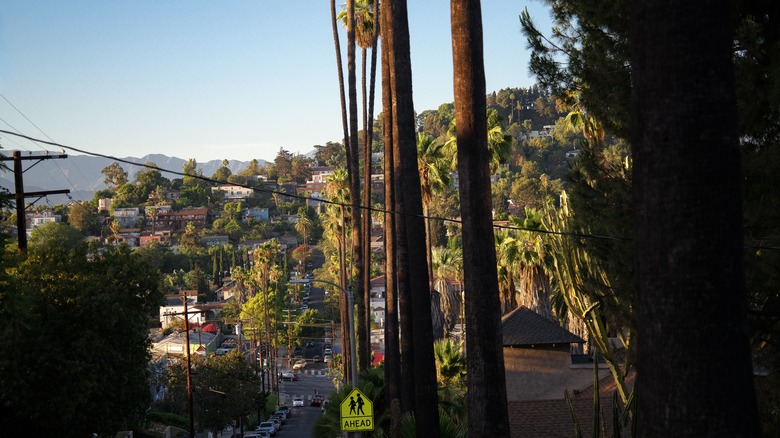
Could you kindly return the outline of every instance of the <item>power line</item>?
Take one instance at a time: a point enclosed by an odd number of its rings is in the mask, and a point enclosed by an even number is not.
[[[26,120],[48,139],[53,142],[54,140],[20,110],[1,93],[0,95],[3,99]],[[84,197],[70,180],[64,170],[60,167],[58,163],[54,162],[55,166],[57,166],[60,172],[70,186],[78,193],[79,197],[83,199]],[[88,180],[77,166],[76,169],[85,181],[89,184]],[[19,133],[20,130],[12,126],[4,120],[2,121]],[[47,152],[49,151],[44,148],[37,142],[33,141],[38,147]],[[90,188],[94,190],[94,189],[90,184]]]
[[[147,168],[184,177],[190,177],[216,184],[224,184],[224,181],[220,181],[201,175],[192,175],[181,172],[161,168],[155,165],[138,163],[112,156],[88,151],[54,142],[38,139],[22,134],[4,130],[0,130],[1,133],[17,136],[34,142],[38,142],[92,156],[99,157],[123,163]],[[492,228],[519,231],[524,231],[543,234],[556,235],[569,237],[630,242],[635,239],[628,237],[601,235],[585,233],[555,231],[517,226],[501,225],[494,224]],[[352,204],[295,194],[291,194],[261,187],[256,187],[238,183],[229,183],[233,185],[253,190],[305,201],[314,201],[343,207],[352,208]],[[463,224],[461,219],[439,217],[405,212],[362,205],[357,206],[364,211],[428,219],[457,224]],[[780,250],[780,246],[760,245],[762,246],[751,246],[759,249]]]

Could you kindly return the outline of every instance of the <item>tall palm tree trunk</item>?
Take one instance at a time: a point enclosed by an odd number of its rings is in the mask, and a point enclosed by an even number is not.
[[[412,303],[412,322],[414,335],[413,350],[414,387],[416,433],[420,436],[439,436],[438,403],[430,302],[430,292],[425,248],[417,243],[425,241],[425,232],[422,211],[420,180],[417,162],[415,123],[412,95],[412,80],[407,9],[405,0],[388,1],[391,5],[391,25],[384,30],[392,29],[392,43],[390,53],[390,64],[394,117],[393,133],[396,177],[400,184],[400,190],[396,194],[401,201],[404,214],[398,219],[405,224],[405,234],[399,234],[399,239],[405,239],[408,258],[408,287]]]
[[[396,275],[396,224],[398,217],[394,214],[395,206],[395,200],[393,146],[393,111],[383,111],[384,179],[385,194],[384,199],[385,211],[385,278],[386,282],[385,355],[385,362],[384,366],[385,380],[386,406],[392,406],[394,400],[401,402],[401,358],[400,354],[398,294]],[[389,73],[388,38],[382,37],[382,99],[384,108],[392,108],[392,102]],[[386,20],[385,15],[380,13],[383,6],[378,4],[375,8],[375,21],[380,20],[384,29]],[[398,426],[401,418],[391,417],[391,424]],[[391,431],[399,428],[391,427]],[[400,438],[395,435],[390,438]]]
[[[362,340],[367,339],[367,329],[363,315],[364,305],[363,284],[362,280],[364,267],[363,260],[362,235],[361,230],[362,226],[360,200],[358,114],[356,68],[355,53],[356,49],[354,7],[354,0],[347,0],[347,13],[348,17],[347,36],[347,53],[349,120],[349,137],[346,148],[347,156],[347,168],[350,183],[351,217],[352,234],[351,243],[352,264],[354,268],[349,277],[350,283],[354,285],[352,292],[354,299],[354,305],[357,310],[356,315],[357,324],[355,328],[356,352],[357,358],[350,358],[358,361],[358,367],[362,367],[358,358],[365,356],[365,349],[370,348]]]
[[[374,18],[371,51],[370,79],[367,118],[367,123],[365,147],[366,153],[368,157],[367,172],[367,186],[364,190],[364,205],[370,208],[371,198],[371,174],[373,167],[371,156],[373,140],[373,115],[376,81],[377,53],[377,42],[380,29],[379,24],[379,0],[376,0],[374,4]],[[370,327],[371,303],[370,298],[371,282],[371,241],[370,237],[371,223],[371,211],[366,209],[365,214],[366,217],[363,242],[364,248],[364,263],[366,267],[364,271],[363,282],[364,292],[366,297],[365,304],[365,314],[367,327]],[[366,342],[370,342],[370,338]]]
[[[631,128],[634,165],[634,202],[638,276],[637,329],[637,428],[641,436],[760,436],[748,338],[747,303],[744,282],[739,150],[733,57],[732,2],[726,0],[674,2],[648,0],[632,3],[632,101]]]
[[[367,369],[370,363],[371,350],[370,345],[370,274],[371,270],[370,233],[371,217],[370,210],[366,209],[362,213],[362,256],[364,263],[364,269],[358,281],[362,282],[363,300],[363,306],[358,315],[363,319],[363,323],[366,328],[361,334],[365,337],[358,342],[366,346],[361,352],[359,363],[361,372]],[[361,64],[362,76],[362,88],[364,139],[363,150],[364,164],[363,168],[364,178],[362,196],[362,206],[368,208],[371,204],[371,143],[372,139],[369,130],[368,109],[366,91],[366,70],[367,50],[363,47]]]
[[[487,133],[481,9],[479,0],[451,0],[451,20],[453,48],[455,109],[457,129],[457,148],[463,234],[463,260],[466,298],[465,307],[467,331],[466,336],[467,357],[468,405],[468,435],[475,437],[509,437],[509,429],[501,329],[501,321],[495,249],[491,213],[491,192]]]
[[[349,157],[349,129],[343,69],[338,31],[337,17],[335,0],[331,0],[330,3],[333,36],[336,55],[340,99],[342,119],[342,125],[345,150]],[[339,308],[340,312],[343,355],[346,358],[349,351],[349,334],[347,328],[347,303],[342,294],[339,294]],[[341,242],[340,245],[340,273],[341,287],[346,290],[346,281],[344,280],[345,264],[345,252]],[[349,381],[348,368],[345,360],[342,367],[344,381]],[[345,227],[343,209],[342,205],[342,226]],[[342,228],[341,235],[345,232]]]

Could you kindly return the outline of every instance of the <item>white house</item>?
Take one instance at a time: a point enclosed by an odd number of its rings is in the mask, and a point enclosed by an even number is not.
[[[231,184],[225,184],[217,186],[211,188],[213,194],[214,192],[220,191],[224,192],[224,199],[229,200],[235,200],[244,199],[252,195],[254,190],[250,188],[235,185]]]

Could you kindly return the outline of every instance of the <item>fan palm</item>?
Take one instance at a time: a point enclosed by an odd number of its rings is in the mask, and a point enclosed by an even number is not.
[[[514,238],[510,234],[507,230],[496,230],[494,233],[494,243],[496,247],[497,270],[499,282],[499,289],[502,315],[507,313],[516,308],[517,304],[515,288],[515,274],[520,252],[520,243]]]
[[[502,120],[496,110],[487,110],[488,148],[490,156],[490,172],[496,172],[499,166],[505,164],[511,153],[511,135],[506,134],[502,125]],[[457,148],[457,131],[455,118],[450,123],[447,134],[448,139],[444,146],[449,150],[447,155],[451,157],[451,168],[457,168],[457,156],[454,152]]]
[[[553,262],[549,245],[540,233],[532,231],[519,231],[516,237],[519,243],[519,289],[521,297],[520,302],[525,306],[548,319],[552,320],[553,316],[551,300],[550,275]],[[514,225],[530,230],[544,230],[541,219],[541,212],[531,208],[525,210],[526,218],[520,219],[515,217],[511,218]]]
[[[444,320],[445,333],[453,329],[460,314],[462,305],[460,297],[454,288],[451,280],[462,276],[462,253],[460,248],[434,247],[432,250],[432,261],[434,272],[434,289],[440,294],[441,310],[443,314]]]

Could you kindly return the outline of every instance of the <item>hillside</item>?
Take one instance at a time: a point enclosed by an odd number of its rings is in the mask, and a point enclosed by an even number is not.
[[[92,200],[95,191],[106,188],[101,171],[113,161],[108,159],[83,155],[69,155],[67,159],[54,159],[42,161],[30,168],[31,161],[25,163],[25,168],[29,168],[24,174],[24,187],[26,192],[47,190],[70,189],[72,198],[78,200]],[[148,162],[153,162],[162,170],[169,170],[181,172],[184,164],[187,160],[176,157],[170,157],[160,154],[151,154],[140,158],[132,157],[122,158],[128,161],[141,164]],[[203,175],[211,176],[222,164],[222,160],[213,160],[205,163],[198,163],[198,168],[203,170]],[[14,193],[13,173],[3,171],[0,175],[0,186]],[[232,172],[236,173],[247,167],[249,163],[230,159],[228,167]],[[131,179],[142,166],[120,163]],[[49,197],[49,201],[53,204],[63,204],[69,202],[65,195],[54,195]],[[163,176],[170,179],[178,178],[177,175],[163,172]],[[5,156],[11,155],[14,151],[2,150]],[[262,166],[264,161],[258,160]]]

